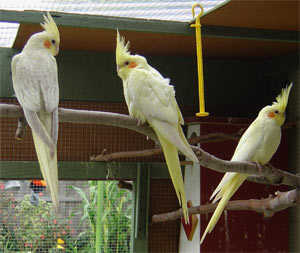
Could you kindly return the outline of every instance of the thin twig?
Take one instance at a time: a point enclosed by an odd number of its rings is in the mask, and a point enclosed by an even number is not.
[[[192,145],[199,143],[218,142],[228,140],[233,140],[238,141],[242,135],[245,130],[245,128],[243,128],[241,129],[235,133],[231,134],[229,134],[218,132],[211,133],[195,137],[188,139],[188,142]]]
[[[100,154],[95,156],[91,156],[90,159],[92,161],[112,161],[117,159],[126,158],[131,158],[144,157],[156,155],[160,155],[164,152],[162,152],[162,148],[155,148],[151,149],[142,150],[134,151],[118,152],[107,154],[103,153],[103,152]]]
[[[295,189],[287,192],[276,192],[274,196],[270,196],[264,199],[259,199],[239,200],[229,201],[224,210],[237,211],[245,210],[248,211],[253,211],[264,214],[264,217],[271,217],[275,213],[294,206],[300,205],[300,190]],[[170,221],[178,219],[182,217],[182,208],[172,212],[152,216],[152,223],[156,223]],[[211,213],[217,208],[218,202],[213,204],[207,204],[193,207],[189,208],[189,214],[204,214]]]

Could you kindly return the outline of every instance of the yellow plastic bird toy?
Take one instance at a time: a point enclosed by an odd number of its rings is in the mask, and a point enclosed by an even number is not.
[[[207,116],[210,114],[207,112],[205,112],[204,88],[203,69],[202,53],[201,32],[200,16],[203,14],[203,7],[199,4],[197,3],[192,6],[192,14],[194,18],[195,16],[195,9],[197,6],[200,7],[201,11],[196,18],[196,20],[195,24],[190,25],[191,27],[195,27],[196,31],[196,41],[197,55],[198,75],[199,98],[199,109],[200,111],[195,115],[199,117]]]

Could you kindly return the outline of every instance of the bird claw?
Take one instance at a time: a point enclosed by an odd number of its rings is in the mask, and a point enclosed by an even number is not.
[[[259,163],[254,161],[251,161],[251,163],[254,163],[258,169],[260,175],[261,175],[263,170],[263,166]]]
[[[140,126],[141,122],[139,118],[137,118],[137,126]]]

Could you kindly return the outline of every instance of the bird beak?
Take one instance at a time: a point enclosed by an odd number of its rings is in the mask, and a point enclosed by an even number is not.
[[[120,65],[117,64],[117,71],[118,73],[120,69]]]

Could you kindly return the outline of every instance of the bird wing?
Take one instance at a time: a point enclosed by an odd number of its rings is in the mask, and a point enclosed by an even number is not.
[[[259,145],[262,143],[264,136],[264,127],[260,120],[256,119],[248,128],[243,135],[240,140],[237,146],[231,161],[251,161],[255,155],[255,152],[259,149]],[[233,179],[238,173],[232,172],[226,172],[216,189],[214,191],[210,198],[210,199],[214,198],[213,203],[219,200],[222,197],[218,194],[217,196],[215,195],[220,192],[220,191],[226,183]],[[215,198],[213,197],[216,196]]]
[[[57,73],[57,66],[55,58],[51,56],[39,56],[39,59],[34,59],[23,53],[15,56],[12,61],[12,76],[14,89],[19,102],[23,108],[26,119],[31,128],[54,153],[57,140],[58,126],[58,117],[57,110],[59,98],[58,80]],[[47,132],[36,113],[42,111],[53,112],[52,128],[52,132]]]
[[[41,80],[42,86],[42,92],[44,100],[45,106],[47,112],[51,112],[56,109],[58,108],[59,98],[58,74],[58,72],[56,58],[51,55],[50,54],[48,62],[49,64],[45,69],[44,67],[43,72],[47,74],[41,75],[43,76]]]
[[[128,78],[128,91],[135,105],[145,116],[151,125],[151,119],[156,119],[168,122],[174,124],[178,124],[178,117],[176,107],[174,95],[175,95],[174,88],[167,83],[166,79],[160,78],[155,76],[148,71],[141,69],[133,69]]]
[[[36,112],[40,111],[41,107],[40,87],[38,78],[35,77],[34,74],[37,70],[32,70],[33,65],[32,65],[30,60],[21,53],[13,57],[11,66],[12,68],[12,77],[14,90],[18,99],[18,100],[22,107],[32,111]]]
[[[22,53],[21,54],[14,56],[12,62],[12,76],[14,89],[17,97],[22,107],[27,109],[31,111],[38,112],[42,110],[49,112],[53,111],[54,109],[58,107],[59,97],[57,66],[55,58],[51,56],[47,56],[37,60],[27,56]]]
[[[151,126],[162,135],[171,143],[194,162],[198,162],[197,157],[191,149],[182,131],[180,124],[183,121],[182,116],[175,99],[175,92],[173,86],[169,85],[169,81],[154,75],[147,71],[142,69],[136,69],[131,72],[128,81],[128,91],[136,108],[144,115]]]
[[[243,135],[240,140],[236,148],[233,156],[231,160],[232,161],[251,161],[255,155],[255,152],[260,149],[259,148],[264,138],[265,132],[265,127],[263,123],[260,119],[256,119],[248,128]]]

